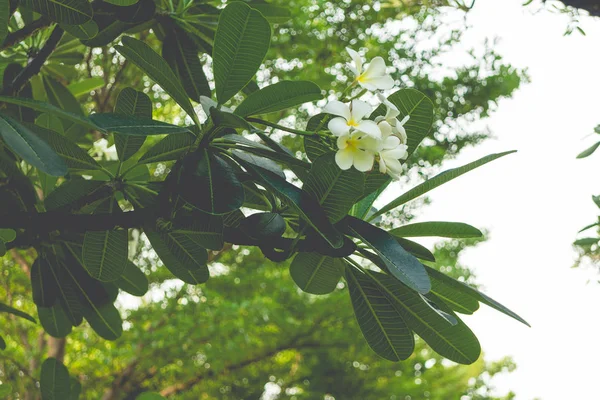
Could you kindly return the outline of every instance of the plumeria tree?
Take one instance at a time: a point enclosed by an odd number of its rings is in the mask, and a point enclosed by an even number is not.
[[[122,320],[113,303],[121,290],[138,296],[147,290],[147,278],[129,258],[128,241],[142,231],[166,268],[177,278],[194,286],[209,280],[208,260],[229,245],[257,246],[265,257],[276,262],[292,259],[289,273],[301,291],[322,296],[335,290],[344,279],[358,324],[369,346],[380,356],[391,361],[405,360],[413,353],[415,332],[439,354],[461,364],[475,363],[481,351],[476,337],[455,313],[473,314],[482,302],[526,324],[523,319],[483,293],[432,268],[434,257],[427,249],[406,238],[417,236],[478,237],[482,232],[469,225],[452,222],[423,222],[386,230],[379,226],[379,218],[437,187],[510,152],[496,153],[428,179],[380,208],[373,207],[391,181],[403,175],[403,163],[430,132],[434,106],[428,97],[414,88],[397,89],[382,56],[374,57],[366,66],[360,53],[348,48],[349,69],[354,76],[338,99],[332,99],[303,126],[285,126],[272,121],[271,114],[323,99],[323,90],[313,82],[297,80],[282,81],[260,88],[253,79],[270,47],[271,22],[281,19],[286,10],[263,2],[229,2],[222,9],[186,1],[158,5],[149,0],[104,2],[31,0],[6,4],[4,49],[7,53],[43,27],[49,28],[38,51],[30,54],[25,66],[6,67],[0,101],[1,168],[3,183],[0,192],[5,211],[0,220],[0,240],[5,249],[32,249],[36,258],[30,270],[32,294],[41,324],[52,337],[65,337],[85,319],[100,337],[113,341],[123,334]],[[113,112],[83,113],[72,93],[56,80],[73,47],[83,44],[133,64],[185,112],[186,118],[171,124],[152,118],[153,104],[147,95],[131,87],[120,90]],[[77,383],[70,382],[68,369],[56,358],[48,358],[41,367],[41,398],[77,398]],[[300,159],[277,140],[276,131],[291,133],[301,139],[308,159]],[[92,156],[92,142],[106,137],[116,146],[117,160],[106,160]],[[211,55],[213,87],[197,56],[202,53]],[[3,303],[0,310],[36,322],[36,318]],[[162,46],[162,56],[143,40],[153,34]],[[147,149],[143,144],[157,134],[162,138]],[[50,74],[38,75],[43,68],[54,72]],[[120,37],[120,44],[105,48]]]

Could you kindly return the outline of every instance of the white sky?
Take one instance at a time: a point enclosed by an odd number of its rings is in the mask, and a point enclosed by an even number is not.
[[[459,166],[488,154],[513,149],[520,152],[496,161],[431,192],[433,204],[424,210],[418,220],[462,221],[490,230],[491,240],[465,253],[462,261],[474,269],[486,293],[514,310],[534,326],[530,329],[485,306],[466,321],[478,336],[488,359],[497,359],[507,355],[513,356],[518,366],[516,371],[494,381],[499,389],[516,391],[517,399],[600,399],[598,364],[600,357],[600,285],[586,282],[600,277],[590,270],[571,269],[575,256],[571,244],[580,228],[594,221],[599,212],[591,200],[591,195],[600,193],[597,175],[600,153],[588,159],[576,161],[575,156],[594,142],[589,134],[600,121],[598,98],[600,91],[600,20],[584,19],[582,25],[588,35],[563,36],[569,20],[563,15],[541,12],[534,15],[529,7],[522,7],[523,0],[479,0],[467,19],[473,27],[466,36],[467,47],[479,44],[487,37],[502,39],[496,48],[508,61],[519,67],[528,67],[532,82],[518,91],[512,99],[500,102],[498,109],[487,122],[497,139],[463,152],[457,160],[446,163],[445,168]]]

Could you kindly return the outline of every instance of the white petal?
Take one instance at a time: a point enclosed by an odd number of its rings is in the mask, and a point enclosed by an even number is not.
[[[397,148],[400,144],[400,140],[398,137],[394,136],[390,136],[384,139],[383,145],[384,149],[389,150]]]
[[[386,165],[388,172],[388,173],[392,173],[389,175],[395,174],[393,175],[398,175],[402,173],[402,166],[400,162],[396,159],[390,159],[386,158]]]
[[[385,174],[387,169],[386,166],[385,162],[384,157],[380,157],[379,162],[379,171],[383,174]]]
[[[369,91],[373,91],[377,90],[377,87],[371,83],[365,81],[359,80],[358,82],[360,86]]]
[[[353,63],[346,63],[347,68],[348,68],[357,78],[360,74]]]
[[[385,90],[393,88],[395,83],[392,77],[388,75],[382,75],[384,76],[379,76],[367,78],[364,78],[364,83],[367,84],[373,85],[375,87],[380,90]]]
[[[358,151],[353,154],[354,161],[353,164],[356,169],[362,172],[365,172],[371,170],[374,162],[374,156],[372,152],[364,151]]]
[[[350,150],[340,150],[336,152],[335,159],[335,160],[338,166],[343,170],[347,170],[352,166],[353,162],[353,157],[354,153]]]
[[[362,73],[362,60],[361,56],[357,52],[352,49],[346,46],[346,50],[351,57],[354,63],[354,69],[353,73],[355,73],[357,77],[358,76]]]
[[[359,100],[353,100],[351,104],[351,118],[357,122],[361,120],[366,116],[372,112],[372,107],[366,102]]]
[[[329,102],[323,109],[324,112],[342,117],[348,120],[352,117],[348,106],[340,101],[335,100]]]
[[[377,124],[373,121],[368,120],[364,120],[360,122],[356,128],[356,130],[364,133],[374,138],[379,139],[380,139],[382,135],[380,130]]]
[[[328,128],[331,132],[332,134],[336,136],[340,136],[348,134],[349,130],[350,130],[350,126],[348,126],[346,119],[345,119],[341,117],[338,117],[331,119],[328,124]]]
[[[410,118],[410,115],[407,115],[398,123],[402,126],[408,122]]]
[[[401,142],[401,143],[406,144],[407,142],[407,135],[405,129],[402,125],[398,124],[395,124],[397,125],[393,128],[394,134],[398,136]]]
[[[375,57],[368,66],[363,74],[363,78],[367,80],[370,78],[377,77],[385,75],[386,71],[386,67],[384,59],[381,57]]]
[[[379,120],[381,121],[377,122],[377,117],[375,120],[377,123],[380,130],[382,134],[382,138],[386,138],[391,135],[392,135],[393,132],[392,127],[388,122],[384,120]]]
[[[396,160],[401,159],[405,159],[407,156],[407,146],[405,145],[398,145],[398,146],[392,149],[386,150],[382,153],[386,158],[386,160],[394,159]]]
[[[337,145],[339,149],[344,149],[348,146],[347,142],[350,137],[348,135],[344,135],[337,138]]]

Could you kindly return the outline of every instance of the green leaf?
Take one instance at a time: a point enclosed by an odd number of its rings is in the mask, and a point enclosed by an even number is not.
[[[309,81],[282,81],[266,87],[249,95],[235,110],[235,114],[245,117],[252,115],[266,114],[298,106],[304,103],[322,99],[321,89],[315,84]]]
[[[81,323],[83,318],[82,313],[82,305],[78,296],[76,287],[72,280],[76,278],[70,275],[64,265],[55,257],[49,254],[47,259],[47,266],[57,290],[57,295],[62,309],[73,326],[77,326]]]
[[[259,180],[259,182],[283,197],[292,208],[320,235],[334,248],[341,248],[344,242],[342,234],[334,228],[321,207],[315,199],[306,192],[289,183],[285,180],[270,171],[243,161],[238,159],[245,168]]]
[[[303,139],[304,149],[308,159],[314,162],[319,156],[330,153],[334,151],[328,145],[323,142],[323,139],[318,136],[304,136]]]
[[[447,170],[420,184],[389,203],[371,216],[372,219],[414,199],[468,172],[497,159],[515,152],[516,151],[508,151],[502,153],[492,154],[470,163],[463,166]]]
[[[3,303],[0,303],[0,313],[6,313],[11,314],[24,319],[31,321],[31,322],[36,323],[36,321],[33,317],[28,314],[24,312],[7,305]]]
[[[600,240],[600,238],[580,238],[582,239],[578,239],[572,243],[576,246],[589,246],[596,245]]]
[[[118,311],[113,304],[108,303],[100,306],[84,306],[82,310],[85,318],[97,334],[101,337],[107,340],[115,340],[121,336],[123,330],[121,317]]]
[[[128,116],[115,113],[99,113],[90,115],[90,120],[99,126],[103,131],[117,133],[125,135],[142,136],[166,134],[182,134],[190,132],[188,128],[174,125],[153,119],[133,116]]]
[[[0,398],[4,399],[6,398],[13,393],[13,390],[11,385],[7,383],[3,383],[1,384],[0,385]],[[1,336],[0,339],[0,349],[4,349],[6,348],[6,344],[2,338]]]
[[[346,220],[348,224],[348,228],[351,235],[358,238],[374,250],[382,260],[390,273],[410,288],[420,293],[425,294],[431,289],[431,283],[423,265],[413,256],[405,250],[402,247],[394,237],[385,231],[369,223],[350,216],[348,216]]]
[[[0,135],[6,144],[18,155],[30,164],[38,168],[48,174],[54,176],[64,176],[67,172],[67,167],[63,160],[56,154],[49,145],[28,128],[12,118],[4,115],[0,114]]]
[[[114,283],[122,290],[134,296],[143,296],[148,290],[148,280],[145,274],[134,264],[130,261],[128,261],[122,274]]]
[[[598,142],[593,145],[579,154],[578,154],[576,158],[579,159],[585,158],[589,156],[594,153],[599,146],[600,146],[600,142]]]
[[[188,96],[196,102],[200,102],[200,96],[204,96],[211,97],[210,88],[199,59],[198,49],[194,41],[190,38],[186,32],[180,29],[176,29],[168,33],[163,41],[162,54],[171,68],[179,77]]]
[[[258,10],[267,20],[269,22],[275,24],[282,24],[286,22],[291,19],[291,12],[289,8],[275,5],[262,1],[251,1],[247,3],[247,4],[254,9]]]
[[[83,245],[82,262],[88,273],[94,278],[103,282],[108,282],[117,280],[122,274],[128,261],[128,241],[127,230],[110,230],[106,231],[86,231]]]
[[[53,276],[52,271],[47,258],[43,256],[39,256],[34,262],[31,268],[30,274],[32,290],[32,297],[35,304],[41,307],[52,307],[56,301],[59,289]]]
[[[263,157],[244,151],[235,149],[231,152],[246,162],[270,171],[285,180],[285,173],[283,169],[274,161],[271,158]],[[270,149],[266,151],[273,153]]]
[[[232,2],[221,12],[214,40],[212,57],[217,99],[220,104],[224,104],[234,95],[248,84],[260,66],[269,48],[271,29],[268,22],[260,12],[241,2]]]
[[[436,260],[434,255],[425,247],[418,243],[402,238],[396,237],[396,239],[401,246],[408,252],[414,256],[418,258],[426,261],[435,262]]]
[[[166,232],[160,232],[145,230],[146,235],[153,248],[163,263],[172,274],[186,283],[194,284],[194,285],[206,282],[209,277],[209,272],[206,264],[208,255],[205,249],[197,244],[190,236],[184,233]]]
[[[466,294],[506,315],[511,317],[524,324],[530,326],[524,319],[509,309],[483,293],[467,285],[444,274],[430,267],[425,266],[427,272],[432,278],[437,279],[449,287],[455,290]]]
[[[57,117],[77,123],[88,128],[103,131],[103,129],[97,126],[85,116],[66,111],[54,106],[51,104],[31,99],[16,97],[0,96],[0,102],[8,103],[30,108],[37,111],[48,113]]]
[[[98,25],[92,19],[80,25],[75,25],[61,24],[61,28],[65,30],[66,32],[79,39],[83,40],[87,40],[91,39],[97,35],[99,31]],[[101,85],[96,87],[100,87],[104,85],[104,80],[101,78],[89,78],[89,80],[98,80],[103,81]],[[85,93],[89,93],[92,89],[90,89]],[[75,92],[71,92],[76,96]]]
[[[184,161],[179,175],[178,186],[180,196],[189,203],[200,210],[212,214],[225,214],[241,207],[244,201],[244,189],[237,177],[233,168],[219,156],[211,153],[206,149],[202,149],[194,153],[189,154]]]
[[[139,1],[137,0],[104,0],[108,3],[113,4],[117,6],[125,7],[126,6],[130,6],[135,4]]]
[[[298,253],[295,257],[290,266],[290,275],[299,288],[308,293],[315,294],[324,294],[331,293],[336,287],[342,275],[344,267],[343,261],[339,258],[334,258],[316,253]]]
[[[5,395],[6,391],[9,391],[13,389],[7,384],[3,384],[1,385],[0,386],[0,395]],[[0,338],[0,350],[5,350],[6,348],[6,343],[3,337],[1,335]]]
[[[389,233],[398,237],[426,237],[431,236],[453,238],[469,238],[482,237],[483,233],[479,230],[467,224],[458,222],[425,222],[409,224],[390,230]]]
[[[58,187],[55,189],[45,198],[44,203],[47,210],[53,210],[65,207],[74,203],[86,196],[104,187],[107,182],[79,179],[71,179],[64,182]]]
[[[11,242],[16,239],[16,232],[12,229],[0,229],[0,240],[1,240],[6,243]]]
[[[354,204],[362,195],[364,188],[364,174],[353,168],[348,170],[341,170],[336,163],[334,153],[329,153],[321,156],[314,161],[308,179],[303,187],[304,190],[315,198],[322,207],[329,219],[334,223],[338,222],[346,216]]]
[[[109,44],[119,37],[121,34],[131,27],[131,25],[122,21],[113,19],[108,19],[107,22],[109,23],[102,23],[99,19],[98,24],[98,33],[93,37],[89,39],[82,39],[81,43],[89,47],[103,47]]]
[[[41,368],[40,385],[42,400],[61,400],[68,399],[70,395],[70,378],[68,370],[61,362],[54,358],[47,358],[43,363]]]
[[[91,3],[86,0],[21,0],[20,5],[21,5],[41,14],[58,23],[62,23],[72,25],[81,25],[92,19],[93,13]]]
[[[124,88],[118,95],[115,107],[115,113],[126,115],[152,119],[152,104],[150,98],[142,92],[137,91],[131,88]],[[120,161],[125,161],[136,153],[143,145],[145,140],[145,136],[134,136],[114,134],[115,144],[118,156]]]
[[[71,377],[70,380],[70,392],[71,390],[70,396],[68,400],[78,400],[81,394],[82,389],[82,385],[81,384],[75,377]]]
[[[414,89],[402,89],[389,96],[388,100],[396,106],[400,112],[399,120],[408,115],[411,117],[404,125],[407,135],[408,155],[412,154],[421,142],[428,134],[433,122],[433,104],[429,98],[422,93]],[[383,104],[372,113],[370,118],[374,118],[385,115],[385,107]]]
[[[432,284],[432,288],[430,293],[434,294],[456,312],[469,315],[472,314],[479,309],[479,301],[467,293],[457,290],[443,281],[436,275],[429,274]]]
[[[152,147],[139,159],[138,163],[151,163],[165,161],[175,160],[179,158],[188,151],[189,151],[196,138],[196,136],[188,132],[187,134],[173,135],[169,135],[162,139]]]
[[[51,104],[63,110],[74,114],[83,116],[80,103],[66,87],[56,80],[48,76],[44,76],[43,80],[44,86],[48,100]],[[72,139],[79,139],[85,134],[86,128],[72,121],[61,119],[61,122],[65,135]]]
[[[453,325],[432,308],[419,294],[409,289],[388,275],[371,271],[366,271],[367,275],[374,281],[383,293],[392,303],[410,329],[414,330],[418,335],[426,341],[431,348],[441,355],[453,361],[463,364],[470,364],[476,361],[479,357],[481,350],[478,340],[469,328],[463,322]]]
[[[72,329],[72,323],[63,309],[60,303],[57,303],[48,308],[44,307],[38,307],[38,315],[41,324],[44,329],[51,337],[62,338],[68,335]]]
[[[164,400],[165,398],[159,394],[154,392],[146,392],[141,394],[135,399],[138,400]]]
[[[102,168],[97,161],[92,158],[89,154],[75,143],[57,132],[37,126],[27,125],[33,132],[47,143],[64,161],[67,167],[71,169],[86,170],[97,170]]]
[[[166,61],[149,46],[145,42],[126,36],[122,38],[123,46],[115,46],[116,50],[127,59],[135,64],[173,98],[194,121],[196,125],[200,125],[193,107],[181,83],[171,69]]]
[[[239,116],[230,112],[220,110],[215,107],[209,107],[209,113],[214,125],[220,128],[225,128],[240,129],[251,130],[249,123]]]
[[[285,231],[287,226],[284,218],[280,214],[268,212],[263,213],[258,213],[250,215],[240,222],[239,229],[247,236],[256,240],[265,240],[265,239],[281,237]]]
[[[173,223],[173,233],[180,234],[184,234],[200,246],[207,249],[214,250],[221,250],[224,244],[223,231],[223,217],[216,215],[212,215],[194,211],[190,213],[186,212],[179,212],[177,217]]]
[[[411,355],[414,349],[414,339],[413,334],[404,321],[400,313],[374,280],[367,275],[351,267],[347,267],[345,274],[351,300],[359,326],[370,347],[380,356],[391,361],[405,360]]]
[[[101,88],[105,85],[104,79],[99,77],[94,77],[92,78],[87,78],[80,81],[69,84],[67,87],[72,94],[76,97],[80,97],[81,96],[90,94],[91,91]]]

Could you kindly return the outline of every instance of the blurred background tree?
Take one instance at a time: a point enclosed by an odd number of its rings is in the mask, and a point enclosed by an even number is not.
[[[257,253],[240,247],[219,255],[211,267],[214,278],[201,287],[177,286],[164,269],[157,269],[158,257],[146,247],[144,237],[131,240],[137,251],[136,263],[148,274],[151,291],[141,299],[123,295],[119,301],[125,317],[125,334],[116,343],[100,339],[85,325],[76,329],[67,341],[48,337],[42,330],[3,313],[0,318],[8,345],[0,360],[1,380],[13,383],[14,398],[36,399],[40,363],[47,355],[66,360],[83,385],[83,398],[132,399],[142,392],[152,390],[179,398],[202,399],[303,398],[420,398],[443,399],[453,398],[494,399],[489,377],[515,367],[509,359],[489,364],[482,359],[469,367],[446,362],[420,342],[420,349],[405,363],[392,364],[375,356],[361,338],[343,287],[325,299],[299,293],[290,278],[285,265],[265,261]],[[481,48],[461,50],[460,41],[465,30],[464,15],[468,8],[458,2],[382,2],[369,5],[359,1],[332,2],[319,0],[275,1],[291,9],[292,20],[276,25],[268,61],[257,77],[259,86],[285,79],[308,79],[326,87],[331,81],[346,82],[349,78],[343,64],[346,46],[392,60],[393,76],[406,87],[415,87],[435,101],[434,131],[409,162],[405,182],[417,175],[429,176],[443,161],[491,136],[490,130],[477,128],[501,98],[511,96],[527,78],[526,72],[503,61],[491,42],[482,43]],[[91,49],[66,36],[30,88],[38,100],[54,89],[69,91],[76,100],[72,106],[98,112],[112,111],[120,88],[135,87],[150,95],[155,106],[153,118],[176,122],[184,117],[177,106],[159,89],[120,56],[105,47]],[[0,287],[8,303],[27,311],[35,311],[30,299],[29,271],[36,254],[14,250],[4,259]],[[465,242],[439,244],[435,252],[446,272],[474,283],[470,271],[456,262]],[[3,75],[15,73],[12,62],[23,62],[48,33],[43,30],[27,39],[15,53],[3,52]],[[281,115],[282,124],[304,122],[317,111],[304,108],[292,115]],[[283,143],[298,152],[303,152],[301,141],[287,136]],[[97,151],[109,158],[111,142],[97,141]],[[463,63],[447,65],[445,56],[462,54]],[[168,167],[159,163],[153,172],[157,176],[164,175]],[[158,50],[155,36],[140,37]],[[205,71],[210,81],[210,58],[203,57]],[[406,221],[413,218],[408,209],[396,216]],[[150,147],[156,140],[149,138],[143,147]]]

